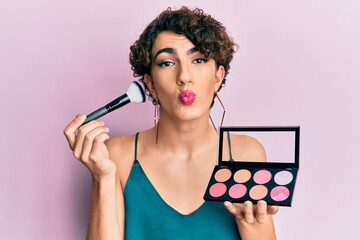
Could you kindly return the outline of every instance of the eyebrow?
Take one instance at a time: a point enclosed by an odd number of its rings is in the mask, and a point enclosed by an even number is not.
[[[155,55],[154,59],[156,59],[159,54],[164,53],[175,54],[176,52],[176,50],[172,48],[162,48],[164,49],[160,49]],[[190,55],[194,53],[199,51],[197,47],[194,47],[192,48],[187,51],[187,55]]]

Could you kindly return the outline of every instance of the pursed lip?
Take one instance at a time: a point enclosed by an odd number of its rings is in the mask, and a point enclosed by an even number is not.
[[[189,90],[184,90],[180,92],[179,97],[178,97],[181,103],[185,105],[189,105],[193,104],[194,100],[195,102],[196,95],[193,91]]]

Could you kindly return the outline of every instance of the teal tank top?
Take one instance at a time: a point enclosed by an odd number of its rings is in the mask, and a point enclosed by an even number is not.
[[[167,204],[158,193],[145,174],[137,159],[137,146],[138,132],[135,138],[135,160],[125,187],[124,193],[126,218],[125,223],[125,240],[198,240],[202,239],[207,240],[240,240],[234,216],[227,211],[222,202],[212,202],[206,201],[195,211],[188,215],[184,215],[178,212]]]

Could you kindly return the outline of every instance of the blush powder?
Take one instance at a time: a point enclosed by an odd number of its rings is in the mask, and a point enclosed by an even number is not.
[[[252,187],[249,193],[250,197],[255,200],[259,200],[264,198],[267,194],[268,193],[268,189],[265,186],[261,185],[257,185],[253,187]]]
[[[234,175],[234,177],[233,177],[235,182],[239,183],[243,183],[248,181],[251,177],[251,172],[249,170],[245,169],[240,169],[242,170],[238,170]]]
[[[270,194],[271,198],[275,200],[276,201],[283,201],[287,199],[289,197],[290,193],[289,189],[283,186],[278,186],[273,189],[272,190]]]
[[[233,198],[235,199],[243,197],[246,194],[247,190],[246,186],[242,184],[236,184],[232,186],[229,190],[229,195]]]
[[[274,179],[275,182],[279,185],[286,185],[290,183],[293,179],[293,174],[291,172],[284,170],[285,171],[281,171],[275,174]]]
[[[229,169],[225,168],[218,170],[215,175],[215,180],[219,182],[224,182],[228,180],[231,176],[231,171]]]
[[[261,170],[257,172],[256,172],[254,176],[254,181],[258,184],[264,184],[270,181],[272,176],[271,172],[267,170]]]
[[[225,184],[223,183],[216,183],[210,188],[209,192],[212,197],[219,197],[221,196],[226,192],[227,188]]]

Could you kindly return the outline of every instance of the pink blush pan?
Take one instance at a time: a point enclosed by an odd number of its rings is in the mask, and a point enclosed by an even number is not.
[[[273,188],[270,193],[271,197],[272,198],[276,201],[283,201],[287,199],[290,195],[290,193],[289,189],[283,186],[278,186],[274,188]]]
[[[254,176],[254,181],[258,184],[264,184],[270,181],[270,180],[272,176],[271,172],[267,170],[261,170],[257,172],[256,172]]]
[[[229,194],[233,199],[237,199],[242,197],[246,194],[247,190],[246,186],[242,184],[236,184],[232,186],[229,190]]]
[[[219,197],[223,195],[224,195],[227,189],[226,185],[222,183],[214,183],[216,184],[212,185],[209,191],[210,195],[214,197]]]

